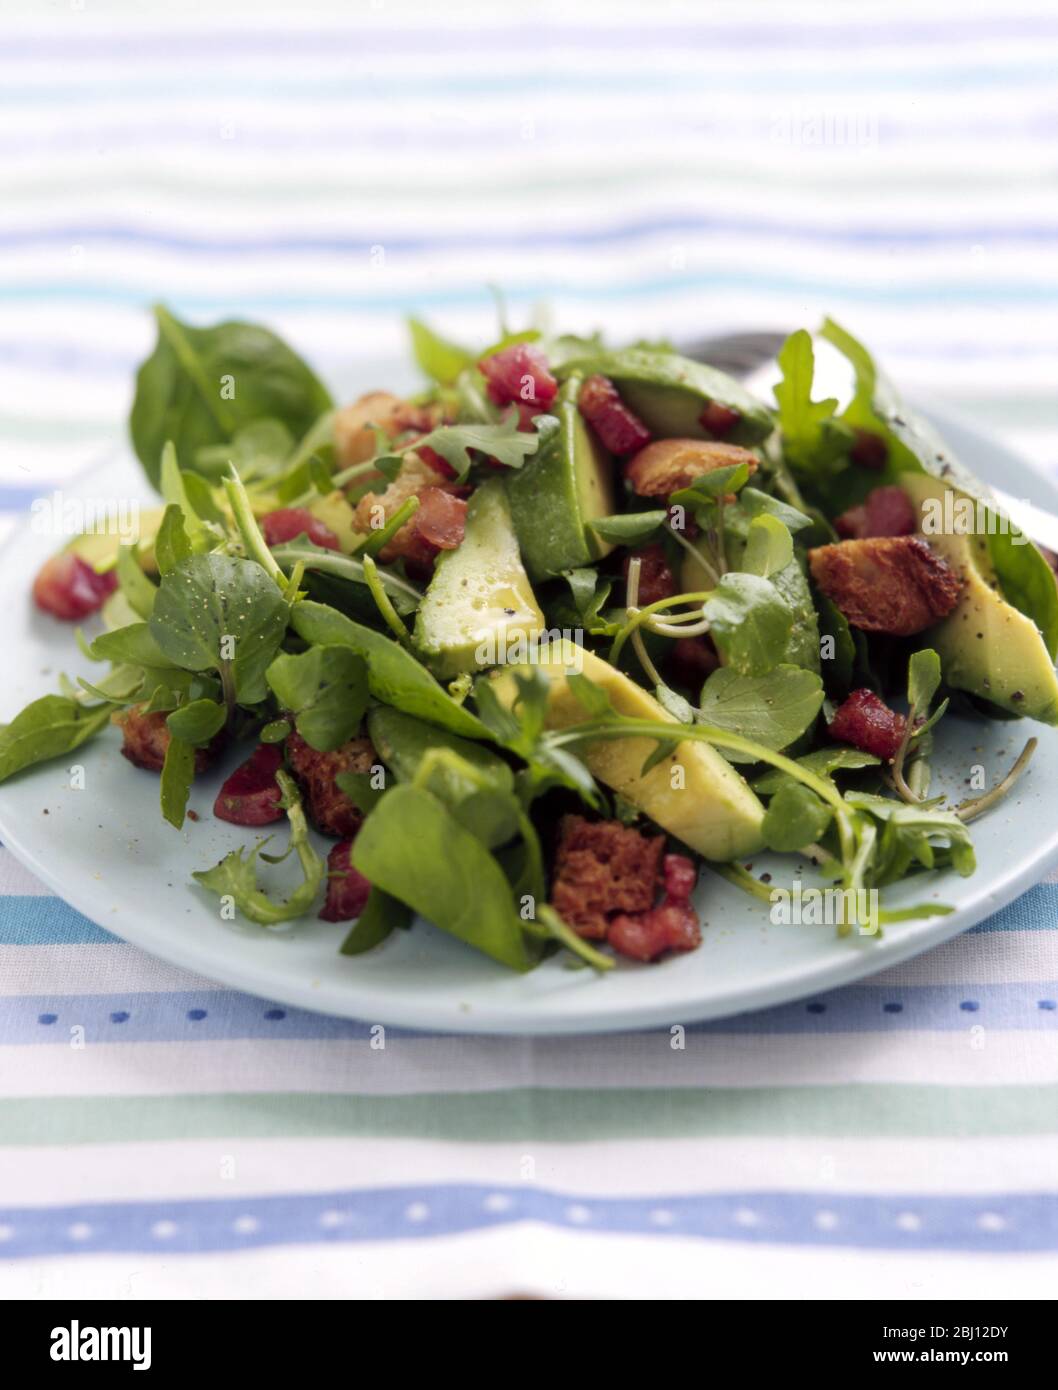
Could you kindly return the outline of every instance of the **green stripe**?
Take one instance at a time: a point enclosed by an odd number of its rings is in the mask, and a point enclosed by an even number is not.
[[[519,1141],[560,1142],[639,1138],[655,1139],[753,1137],[1016,1137],[1058,1133],[1058,1086],[951,1087],[922,1085],[846,1085],[778,1088],[562,1090],[531,1088],[491,1092],[364,1096],[276,1093],[162,1097],[36,1098],[0,1100],[0,1145],[50,1145],[216,1138],[391,1138],[475,1142]]]

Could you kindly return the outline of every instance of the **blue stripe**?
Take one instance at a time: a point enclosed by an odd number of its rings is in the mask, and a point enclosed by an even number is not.
[[[62,900],[53,896],[26,896],[9,895],[0,897],[0,945],[34,946],[41,945],[118,944],[118,938],[103,930]]]
[[[220,988],[190,991],[11,996],[0,1013],[0,1045],[68,1044],[71,1027],[81,1029],[86,1043],[126,1043],[247,1039],[308,1040],[363,1040],[370,1037],[373,1023],[321,1015]],[[1058,1031],[1058,981],[930,986],[856,985],[813,998],[754,1013],[691,1026],[692,1033],[732,1035],[824,1035],[910,1031],[965,1032],[975,1026],[1018,1031]],[[396,1036],[432,1037],[433,1033],[394,1029]]]
[[[396,29],[317,27],[310,34],[287,30],[173,32],[126,35],[85,33],[73,39],[56,35],[6,35],[0,56],[15,60],[68,57],[77,59],[218,58],[225,62],[233,52],[243,59],[259,56],[355,57],[417,53],[492,53],[505,48],[523,57],[528,51],[552,54],[567,48],[586,48],[593,52],[617,49],[656,55],[666,48],[679,53],[689,48],[751,50],[756,56],[771,49],[807,51],[853,50],[937,44],[950,51],[963,44],[1058,37],[1058,22],[1047,16],[1025,15],[993,18],[960,17],[959,22],[901,20],[880,25],[862,23],[790,24],[780,23],[637,26],[613,24],[603,26],[565,25],[547,19],[533,24],[491,27],[483,24],[459,29],[418,26]]]
[[[758,270],[734,270],[690,275],[669,274],[597,283],[556,278],[504,285],[507,303],[531,306],[552,297],[606,303],[657,296],[703,293],[759,292],[798,297],[808,296],[820,302],[858,301],[873,304],[993,305],[1016,304],[1032,306],[1058,301],[1058,280],[1044,281],[963,280],[870,285],[858,280],[840,280]],[[252,291],[219,294],[181,293],[168,297],[174,313],[226,313],[297,310],[341,314],[358,311],[409,313],[439,308],[488,308],[494,303],[488,290],[477,283],[446,288],[420,287],[408,292],[344,293],[333,291]],[[147,289],[133,285],[101,282],[22,282],[0,285],[0,300],[14,303],[55,302],[142,306],[153,297]]]
[[[0,1208],[1,1255],[9,1258],[118,1252],[159,1254],[232,1251],[290,1244],[339,1244],[444,1236],[532,1221],[560,1230],[732,1240],[747,1244],[866,1248],[915,1251],[1037,1252],[1058,1250],[1058,1196],[1052,1193],[977,1196],[887,1195],[758,1191],[654,1197],[587,1197],[537,1188],[453,1184],[356,1189],[319,1194],[231,1199],[92,1204],[58,1207]]]
[[[947,227],[861,226],[781,222],[752,216],[669,214],[621,223],[553,231],[544,227],[508,232],[498,230],[408,237],[377,226],[369,236],[188,236],[123,224],[54,226],[0,231],[0,248],[116,242],[196,255],[366,255],[380,243],[387,252],[420,255],[479,250],[558,250],[617,245],[659,236],[708,236],[772,238],[788,242],[796,239],[841,245],[936,247],[1008,242],[1050,245],[1058,240],[1058,223],[999,225],[962,224]]]

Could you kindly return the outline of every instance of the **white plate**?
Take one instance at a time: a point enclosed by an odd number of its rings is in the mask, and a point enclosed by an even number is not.
[[[515,976],[425,923],[396,934],[372,954],[346,959],[336,953],[346,928],[309,919],[282,933],[221,921],[216,900],[191,882],[191,870],[207,867],[252,834],[214,820],[209,809],[227,766],[197,784],[190,802],[202,818],[177,833],[159,817],[157,777],[133,769],[120,755],[117,731],[110,731],[63,762],[44,765],[0,787],[0,837],[28,867],[78,910],[110,932],[180,966],[267,998],[339,1015],[430,1030],[530,1034],[587,1032],[679,1024],[721,1017],[810,995],[889,967],[962,931],[1009,901],[1058,863],[1054,787],[1058,781],[1058,731],[1023,722],[988,724],[949,719],[943,724],[935,764],[951,771],[938,787],[960,798],[972,765],[1005,771],[1031,731],[1041,739],[1036,758],[1014,794],[973,828],[980,867],[969,880],[950,873],[920,877],[887,893],[889,907],[931,901],[954,905],[953,915],[892,925],[882,938],[837,938],[831,926],[772,926],[765,907],[707,872],[697,895],[705,937],[700,950],[647,967],[622,963],[604,979],[554,958],[528,976]],[[59,670],[89,674],[93,668],[78,654],[71,629],[36,612],[28,598],[32,577],[56,541],[23,528],[0,557],[0,591],[7,597],[0,621],[5,672],[0,717],[8,719],[30,699],[54,690]],[[965,426],[933,414],[956,453],[978,474],[1016,495],[1058,511],[1058,489],[999,445]],[[97,472],[79,489],[82,496],[149,499],[137,465],[128,457]],[[754,871],[772,870],[776,883],[788,882],[794,860],[759,857]],[[83,764],[85,788],[74,790],[67,767]]]

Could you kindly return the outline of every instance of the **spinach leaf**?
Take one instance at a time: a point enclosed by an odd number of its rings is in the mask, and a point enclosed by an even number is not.
[[[154,543],[155,558],[160,574],[164,576],[178,564],[184,560],[189,558],[192,552],[191,543],[185,526],[183,509],[178,503],[169,503],[166,507]]]
[[[192,744],[175,735],[171,735],[166,749],[160,781],[160,803],[163,818],[178,829],[182,828],[195,769],[195,751]]]
[[[120,589],[134,612],[141,618],[148,618],[152,610],[156,591],[155,586],[142,569],[138,561],[137,547],[123,544],[118,546],[116,568]]]
[[[156,641],[148,621],[129,624],[98,635],[91,645],[90,654],[94,660],[104,660],[116,663],[125,663],[160,670],[177,666],[168,657]]]
[[[180,706],[168,715],[166,723],[171,735],[191,745],[208,744],[220,731],[227,721],[227,711],[222,704],[207,698],[200,698]]]
[[[442,386],[454,386],[462,371],[476,367],[476,358],[470,351],[444,338],[432,330],[424,323],[414,318],[408,318],[408,325],[415,362],[426,376]]]
[[[410,653],[389,637],[362,626],[326,605],[305,601],[293,605],[290,625],[308,644],[346,646],[367,661],[369,689],[376,700],[470,739],[490,739],[490,732],[483,723],[449,696],[433,677]]]
[[[316,853],[309,840],[307,823],[295,783],[285,771],[280,770],[277,774],[290,827],[290,839],[287,855],[292,851],[297,855],[304,881],[282,902],[276,903],[257,885],[257,861],[267,840],[260,841],[248,854],[244,847],[231,852],[212,869],[193,873],[193,878],[208,890],[222,897],[230,895],[236,907],[249,919],[261,925],[270,926],[302,916],[313,906],[325,872],[325,861]]]
[[[364,823],[353,845],[352,864],[374,884],[446,931],[504,965],[524,973],[539,961],[542,944],[523,930],[509,884],[501,868],[478,837],[458,823],[434,794],[406,783],[390,790]]]
[[[407,929],[412,925],[413,916],[407,905],[376,887],[372,886],[365,908],[353,925],[340,948],[340,954],[351,956],[362,954],[380,944],[396,929]]]
[[[199,449],[230,442],[241,427],[263,419],[279,420],[294,437],[301,437],[332,404],[329,394],[306,364],[272,332],[258,325],[231,321],[200,329],[180,322],[164,306],[154,308],[158,331],[156,348],[139,370],[129,427],[135,451],[153,484],[158,482],[160,453],[166,440],[172,439],[183,467],[194,468]]]
[[[664,509],[647,511],[633,512],[595,519],[590,524],[592,529],[605,540],[621,545],[637,546],[643,544],[656,534],[664,524],[668,514]]]
[[[783,657],[794,622],[794,614],[773,583],[756,575],[735,572],[724,575],[704,606],[712,637],[726,665],[742,675],[763,675],[776,666]]]
[[[832,818],[833,812],[813,790],[787,777],[780,785],[772,797],[762,822],[762,835],[769,849],[779,852],[793,852],[815,842],[824,834]]]
[[[66,696],[48,695],[31,702],[8,724],[0,729],[0,782],[29,766],[71,752],[106,726],[110,718],[112,705],[88,706]]]
[[[191,671],[218,670],[230,708],[236,699],[245,704],[258,703],[269,694],[264,675],[285,634],[289,610],[277,587],[256,562],[214,554],[193,556],[179,563],[162,578],[150,623],[151,634],[164,655],[175,664]]]
[[[280,421],[266,418],[256,420],[239,428],[228,443],[201,447],[196,451],[194,465],[198,473],[208,478],[219,479],[232,464],[246,483],[276,474],[282,470],[294,447],[294,440],[289,429]]]
[[[485,778],[488,784],[507,791],[513,787],[513,775],[507,763],[489,747],[443,730],[392,707],[379,704],[370,711],[367,722],[369,736],[383,763],[390,768],[398,780],[404,782],[415,781],[427,756],[438,750],[445,750],[455,755]]]
[[[281,707],[294,713],[297,730],[310,746],[324,753],[336,749],[357,733],[367,705],[368,695],[366,662],[346,647],[320,645],[299,654],[282,653],[273,660],[265,675]]]
[[[720,668],[709,676],[702,691],[700,714],[702,722],[741,734],[759,744],[778,751],[790,745],[813,725],[823,701],[822,683],[818,675],[793,665],[781,664],[766,674],[756,676],[742,675],[729,667]],[[728,760],[739,760],[740,754],[727,752]]]

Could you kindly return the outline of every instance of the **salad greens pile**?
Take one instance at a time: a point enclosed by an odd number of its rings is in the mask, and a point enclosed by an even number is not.
[[[974,870],[968,823],[1008,792],[1035,745],[990,792],[955,807],[930,794],[934,731],[949,717],[1058,719],[1058,594],[1047,560],[1010,527],[937,544],[963,584],[959,610],[916,635],[885,635],[854,621],[813,582],[807,553],[838,541],[834,523],[883,488],[901,488],[917,506],[948,491],[994,506],[928,427],[900,403],[863,346],[830,320],[818,334],[849,358],[857,383],[849,405],[813,398],[814,337],[799,330],[783,346],[774,407],[751,398],[739,383],[655,343],[614,350],[598,339],[504,331],[497,343],[471,351],[411,320],[412,352],[429,385],[410,402],[376,394],[340,411],[312,370],[268,329],[241,322],[194,328],[157,308],[158,345],[139,371],[130,424],[133,447],[161,500],[132,547],[76,538],[67,550],[113,581],[94,637],[77,632],[82,654],[101,669],[33,702],[0,730],[0,780],[70,752],[128,717],[158,716],[161,815],[182,828],[194,785],[217,752],[237,743],[287,749],[274,781],[287,828],[285,849],[259,838],[194,876],[201,888],[263,927],[312,913],[332,876],[310,832],[305,780],[289,758],[292,738],[323,760],[369,739],[368,770],[328,763],[334,794],[363,821],[349,851],[370,892],[341,949],[357,955],[422,916],[509,968],[524,972],[561,946],[601,971],[614,959],[575,931],[552,906],[552,826],[567,812],[670,835],[672,845],[766,902],[774,890],[743,862],[765,849],[812,861],[822,882],[853,891],[884,888],[928,869]],[[891,715],[892,749],[872,753],[870,738],[836,741],[827,728],[852,694]],[[996,643],[975,634],[1017,618],[1017,642]],[[459,534],[426,524],[440,492]],[[932,904],[881,913],[880,921],[949,910]],[[268,536],[270,517],[295,517],[282,539]],[[407,482],[425,462],[429,484]]]

